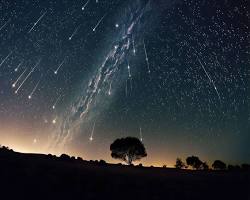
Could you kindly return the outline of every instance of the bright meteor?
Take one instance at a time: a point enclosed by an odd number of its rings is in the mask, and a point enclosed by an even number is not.
[[[73,40],[72,39],[75,35],[79,29],[81,25],[79,25],[73,32],[69,38],[69,40]]]
[[[66,58],[64,58],[64,59],[60,64],[56,70],[54,72],[55,76],[57,74],[59,70],[65,62]]]
[[[94,138],[93,138],[95,127],[95,121],[92,129],[91,134],[91,135],[89,139],[91,141],[93,141]]]
[[[88,4],[90,0],[89,0],[82,6],[82,10],[85,10],[85,8]]]
[[[28,97],[30,99],[31,99],[34,93],[37,89],[37,88],[40,83],[41,79],[37,82],[37,83],[32,91]]]
[[[206,69],[200,59],[197,57],[198,60],[201,66],[204,71],[210,82],[211,84],[212,82],[213,88],[214,88],[217,95],[220,101],[221,102],[222,102],[221,99],[220,93],[219,93],[217,88],[214,82],[206,70]]]
[[[13,88],[15,88],[17,83],[18,83],[18,82],[27,70],[27,67],[20,75],[17,79],[12,85]]]
[[[96,30],[96,29],[105,17],[107,15],[105,14],[98,22],[94,28],[93,27],[93,32],[97,31]]]
[[[38,19],[33,25],[28,32],[29,34],[32,30],[33,32],[33,30],[40,20],[46,15],[47,11],[45,11]]]
[[[144,38],[143,40],[143,44],[145,56],[145,59],[147,63],[148,73],[152,72],[150,70],[150,69],[148,57],[145,43]]]
[[[0,68],[2,66],[7,59],[11,56],[13,52],[11,51],[2,61],[0,64]]]
[[[17,94],[19,90],[20,90],[22,86],[30,76],[35,70],[38,65],[40,64],[41,60],[40,58],[38,61],[28,74],[20,85],[15,92],[15,94]]]
[[[14,71],[17,72],[21,66],[24,62],[25,61],[21,61],[15,69]]]
[[[56,100],[52,107],[53,111],[55,109],[57,104],[61,98],[62,96],[61,94]]]

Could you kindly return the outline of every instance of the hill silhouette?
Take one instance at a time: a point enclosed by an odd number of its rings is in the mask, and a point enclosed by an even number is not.
[[[130,166],[118,164],[108,164],[104,161],[85,161],[80,158],[71,157],[65,154],[60,157],[51,155],[18,153],[7,149],[1,149],[0,154],[0,180],[1,199],[120,199],[124,200],[133,199],[168,199],[172,200],[185,199],[200,199],[204,200],[219,199],[250,199],[250,194],[249,190],[250,186],[250,171],[217,171],[191,170],[164,168],[135,166]]]

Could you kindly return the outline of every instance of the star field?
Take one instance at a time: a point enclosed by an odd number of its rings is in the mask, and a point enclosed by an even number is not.
[[[80,155],[87,159],[111,159],[109,155],[109,146],[114,139],[126,136],[135,136],[142,140],[148,152],[145,163],[160,165],[173,163],[176,157],[196,154],[205,160],[221,159],[233,163],[249,161],[249,90],[249,13],[247,0],[234,1],[230,0],[219,1],[193,0],[178,1],[164,0],[144,0],[128,1],[106,0],[69,0],[21,1],[1,0],[0,5],[0,128],[0,142],[20,151],[37,152],[68,153],[74,155]]]

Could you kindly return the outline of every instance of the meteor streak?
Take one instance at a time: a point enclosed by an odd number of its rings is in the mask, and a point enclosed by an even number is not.
[[[32,30],[33,32],[33,30],[40,20],[46,15],[47,11],[45,11],[38,19],[33,25],[29,31],[28,32],[29,34]]]
[[[53,111],[55,109],[57,104],[61,98],[62,96],[61,94],[56,100],[52,107]]]
[[[111,95],[112,83],[111,81],[109,88],[108,95]]]
[[[142,133],[141,126],[140,129],[140,140],[143,141]]]
[[[147,63],[148,73],[152,72],[150,70],[150,69],[148,57],[146,48],[144,38],[143,40],[143,44],[144,48],[145,58]]]
[[[91,141],[93,141],[94,138],[93,138],[95,127],[95,121],[92,129],[91,134],[91,135],[89,139]]]
[[[132,40],[133,48],[133,52],[135,56],[136,53],[135,45],[134,40],[134,36]]]
[[[66,58],[65,57],[63,61],[62,61],[58,67],[54,72],[55,76],[58,72],[58,71],[65,62]]]
[[[105,14],[98,22],[94,28],[93,27],[93,31],[94,33],[96,29],[105,17],[107,15]]]
[[[13,88],[17,87],[16,86],[16,85],[23,75],[27,70],[27,68],[26,68],[17,79],[12,85]]]
[[[14,71],[17,72],[22,64],[23,64],[24,61],[21,61],[15,69]]]
[[[2,61],[0,64],[0,67],[3,65],[6,60],[10,57],[13,52],[11,51]]]
[[[212,84],[218,97],[220,101],[221,102],[222,102],[221,99],[220,93],[219,93],[217,88],[214,82],[211,78],[207,71],[206,70],[200,59],[197,57],[198,60],[201,66],[209,80]]]
[[[127,67],[128,69],[128,73],[130,79],[131,76],[131,74],[129,62]]]
[[[30,99],[31,99],[39,84],[41,80],[41,77],[40,79],[37,83],[32,91],[28,97]]]
[[[83,11],[88,4],[90,0],[88,0],[82,7],[82,9]]]
[[[34,71],[39,64],[40,64],[41,60],[40,58],[38,61],[28,74],[20,85],[15,92],[16,95],[22,86]]]
[[[57,120],[57,117],[55,117],[52,121],[53,124],[56,124]]]
[[[11,21],[10,17],[0,28],[0,31],[5,28],[5,26]]]
[[[73,40],[72,39],[79,29],[81,25],[79,25],[73,32],[69,38],[69,40]]]

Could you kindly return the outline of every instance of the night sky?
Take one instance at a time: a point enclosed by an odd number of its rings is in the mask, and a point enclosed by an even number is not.
[[[216,159],[220,159],[228,163],[235,164],[250,162],[249,99],[249,60],[250,56],[249,33],[250,17],[248,0],[178,0],[17,0],[0,0],[0,143],[21,152],[34,152],[58,154],[65,153],[76,156],[80,156],[88,160],[103,159],[109,162],[117,162],[111,158],[109,146],[117,138],[129,136],[139,137],[145,145],[149,157],[139,161],[146,165],[172,166],[177,156],[185,158],[189,155],[198,155],[201,160],[211,162]]]

